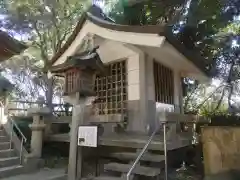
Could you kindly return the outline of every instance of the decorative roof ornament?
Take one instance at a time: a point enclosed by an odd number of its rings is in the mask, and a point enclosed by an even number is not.
[[[104,73],[104,69],[103,64],[101,60],[99,54],[98,56],[97,49],[100,47],[98,46],[96,47],[95,47],[91,50],[85,51],[78,54],[76,54],[73,56],[69,56],[67,60],[63,63],[59,65],[53,66],[51,70],[52,72],[57,74],[62,73],[69,69],[74,68],[84,69],[89,68],[87,69],[97,70],[102,73]]]

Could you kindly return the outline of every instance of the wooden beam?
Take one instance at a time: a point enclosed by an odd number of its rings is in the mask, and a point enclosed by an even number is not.
[[[161,114],[160,112],[159,120],[160,122],[173,123],[180,123],[178,122],[185,123],[210,123],[210,120],[204,117],[196,115],[188,114],[183,114],[172,112],[162,112]]]
[[[49,121],[52,123],[57,124],[66,123],[70,123],[72,120],[72,116],[63,116],[57,117],[51,116],[53,117],[49,117]]]

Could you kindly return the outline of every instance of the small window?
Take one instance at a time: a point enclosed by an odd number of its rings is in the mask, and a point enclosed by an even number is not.
[[[154,61],[154,74],[155,92],[155,98],[156,102],[158,102],[168,104],[174,104],[174,89],[173,72],[171,69],[164,66],[158,62]]]

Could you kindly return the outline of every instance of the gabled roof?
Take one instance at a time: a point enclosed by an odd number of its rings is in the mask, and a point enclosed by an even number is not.
[[[18,41],[10,36],[5,32],[0,30],[0,61],[2,61],[8,59],[13,56],[20,53],[26,49],[27,47],[26,45]]]
[[[75,68],[85,69],[86,68],[99,71],[100,73],[104,73],[105,71],[104,66],[96,50],[99,48],[97,47],[89,51],[85,51],[81,53],[77,54],[73,56],[68,57],[68,59],[63,63],[52,67],[51,71],[54,73],[62,73],[67,71],[68,69]]]
[[[75,29],[64,45],[55,55],[51,61],[53,65],[61,56],[71,45],[83,27],[85,22],[87,20],[101,27],[112,30],[124,32],[142,33],[151,34],[157,34],[160,36],[164,36],[168,42],[187,58],[189,60],[194,63],[194,65],[200,69],[205,75],[209,76],[208,72],[206,70],[205,62],[203,57],[198,52],[191,50],[190,50],[184,46],[184,44],[177,40],[177,39],[172,32],[172,26],[160,25],[144,25],[138,26],[134,25],[125,25],[117,24],[113,22],[105,16],[94,6],[92,6],[88,11],[83,13],[80,18]]]

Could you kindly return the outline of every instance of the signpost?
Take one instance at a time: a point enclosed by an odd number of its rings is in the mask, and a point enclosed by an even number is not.
[[[97,126],[79,126],[78,133],[78,146],[91,147],[97,147],[97,140],[98,134],[98,130]]]

